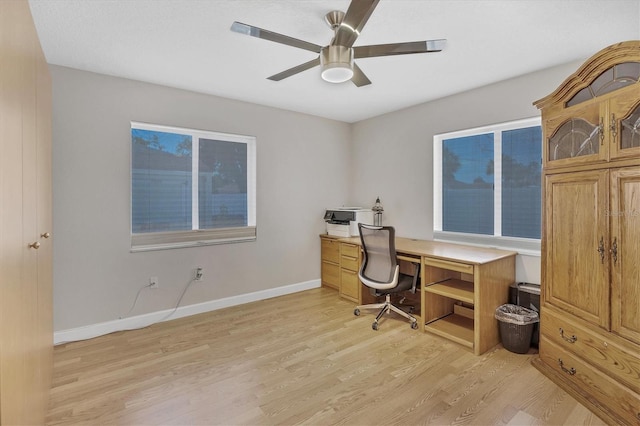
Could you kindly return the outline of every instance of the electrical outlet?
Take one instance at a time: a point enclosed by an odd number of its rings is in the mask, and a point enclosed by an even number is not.
[[[204,275],[203,268],[201,267],[197,267],[199,268],[196,268],[195,276],[195,280],[197,281],[201,281],[203,278],[203,273]]]
[[[149,280],[149,287],[153,289],[157,289],[159,285],[159,282],[158,277],[150,277]]]

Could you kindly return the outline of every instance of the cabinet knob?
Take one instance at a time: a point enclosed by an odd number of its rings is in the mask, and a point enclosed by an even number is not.
[[[51,234],[49,232],[45,232],[40,235],[41,238],[45,238],[46,239],[50,238]]]
[[[612,137],[612,143],[616,144],[617,131],[617,127],[614,113],[611,114],[610,127],[609,127]]]
[[[617,237],[615,237],[613,243],[612,242],[612,247],[610,250],[611,253],[613,258],[614,264],[615,265],[617,264],[618,254]]]
[[[38,242],[33,242],[35,243],[31,243],[27,246],[30,248],[36,249],[36,250],[40,248],[40,243]]]
[[[600,138],[600,144],[603,145],[604,139],[604,121],[602,117],[600,117],[600,123],[598,127],[599,134]]]

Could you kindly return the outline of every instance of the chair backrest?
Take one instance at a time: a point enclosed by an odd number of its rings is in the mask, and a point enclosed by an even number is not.
[[[364,253],[364,260],[359,275],[364,284],[372,287],[371,282],[374,282],[374,288],[389,288],[388,285],[394,286],[397,282],[398,272],[395,244],[395,231],[393,227],[389,226],[377,226],[367,225],[360,223],[359,228],[360,237]]]

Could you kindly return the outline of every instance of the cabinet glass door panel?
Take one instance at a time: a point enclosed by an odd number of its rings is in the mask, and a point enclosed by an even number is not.
[[[585,120],[580,118],[574,118],[564,123],[549,140],[549,148],[550,160],[558,160],[586,155],[590,155],[597,154],[599,150],[600,126],[592,124]]]
[[[598,171],[551,175],[546,177],[545,188],[545,230],[546,264],[555,266],[546,268],[544,277],[545,293],[545,302],[605,329],[609,327],[609,287],[601,284],[609,281],[609,264],[607,254],[609,248],[607,207],[608,195],[608,171]]]
[[[612,288],[612,331],[628,339],[640,344],[640,248],[638,242],[640,238],[640,167],[618,169],[612,172],[611,185],[611,202],[609,213],[611,220],[611,242]]]
[[[621,149],[635,148],[640,147],[640,105],[634,109],[629,116],[621,121],[620,144]]]
[[[640,85],[637,84],[632,87],[624,89],[619,91],[619,96],[610,100],[609,110],[607,126],[611,149],[611,158],[627,158],[640,156],[640,102],[638,98],[640,91]]]
[[[600,104],[596,103],[589,104],[574,108],[556,117],[545,121],[545,134],[549,135],[545,143],[545,168],[551,167],[587,163],[597,161],[605,161],[607,157],[605,142],[606,133],[602,130],[604,126],[601,119]]]

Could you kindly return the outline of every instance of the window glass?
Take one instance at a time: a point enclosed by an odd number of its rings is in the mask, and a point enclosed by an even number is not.
[[[132,129],[132,233],[139,233],[184,230],[192,230],[191,211],[192,202],[191,193],[192,160],[191,155],[191,136],[182,134],[136,129]]]
[[[200,139],[199,148],[199,220],[201,229],[247,226],[247,145],[242,143],[204,139]]]
[[[131,132],[132,149],[131,166],[131,231],[132,251],[150,250],[252,240],[256,238],[255,221],[256,180],[255,167],[255,137],[226,134],[215,132],[178,128],[142,123],[132,123]]]
[[[509,130],[502,133],[502,236],[540,239],[541,210],[541,144],[542,136],[540,127],[530,127],[522,129]]]
[[[493,188],[494,150],[493,134],[482,134],[471,136],[442,140],[442,205],[443,231],[460,232],[492,235],[494,222]]]
[[[440,240],[505,248],[538,255],[540,250],[541,220],[541,162],[542,134],[539,118],[528,119],[437,135],[433,137],[434,198],[433,202],[434,238]]]

